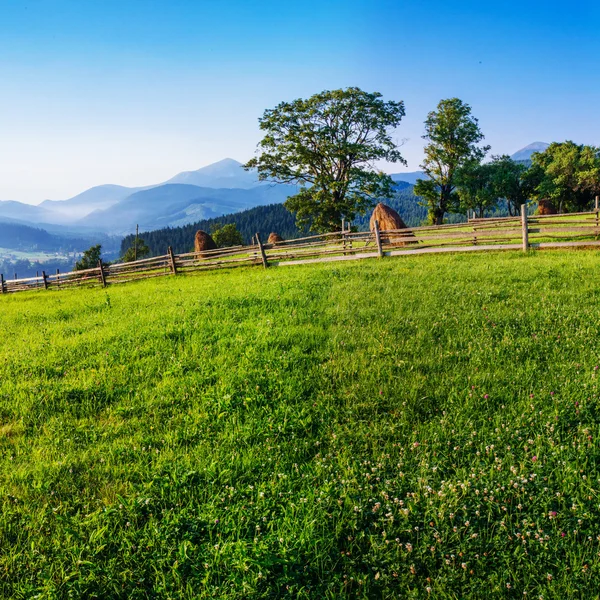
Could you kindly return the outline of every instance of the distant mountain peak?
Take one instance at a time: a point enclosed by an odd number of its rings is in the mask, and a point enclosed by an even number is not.
[[[243,168],[243,164],[236,160],[231,158],[226,158],[196,170],[183,172],[170,179],[165,183],[186,183],[203,187],[224,188],[242,188],[246,189],[260,185],[256,173],[247,171]]]
[[[220,176],[233,176],[237,175],[241,172],[244,172],[243,168],[243,164],[236,160],[231,158],[225,158],[216,162],[200,168],[192,173],[200,173],[213,176],[219,175]]]
[[[210,164],[202,168],[209,168],[213,167],[233,165],[238,167],[242,167],[242,163],[232,158],[225,158]]]
[[[538,152],[542,152],[548,148],[550,144],[543,142],[534,142],[521,149],[514,153],[511,157],[512,159],[517,161],[524,160],[530,160],[533,153]]]

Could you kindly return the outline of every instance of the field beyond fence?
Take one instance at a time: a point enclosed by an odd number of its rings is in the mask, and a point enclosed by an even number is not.
[[[250,245],[174,255],[170,247],[165,255],[130,262],[107,265],[101,263],[95,268],[70,272],[49,274],[43,271],[41,276],[19,279],[6,279],[0,273],[0,290],[1,294],[36,289],[58,289],[76,286],[117,284],[141,279],[247,265],[280,266],[308,263],[428,253],[495,250],[528,250],[532,248],[553,248],[587,246],[600,246],[600,213],[597,209],[589,212],[560,215],[527,216],[526,211],[519,217],[469,219],[467,223],[417,227],[393,230],[365,232],[354,232],[347,230],[284,241],[273,244],[263,244],[257,234]]]

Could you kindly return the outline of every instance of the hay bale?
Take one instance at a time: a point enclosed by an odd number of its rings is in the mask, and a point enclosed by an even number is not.
[[[541,199],[538,203],[538,207],[536,211],[536,215],[553,215],[557,214],[557,210],[553,204],[549,199]]]
[[[415,242],[404,239],[406,236],[415,238],[413,232],[407,232],[402,234],[402,238],[385,233],[385,231],[400,229],[405,229],[408,227],[396,211],[383,203],[378,203],[374,210],[370,220],[370,230],[375,231],[375,221],[378,221],[382,242],[399,246],[403,246]]]
[[[217,249],[217,245],[209,234],[201,230],[198,230],[195,235],[194,250],[197,254],[198,252],[201,257],[205,256],[201,253],[204,251],[213,250]]]
[[[278,234],[274,232],[271,232],[268,238],[267,243],[270,244],[275,244],[279,242],[283,242],[284,241],[282,237]]]

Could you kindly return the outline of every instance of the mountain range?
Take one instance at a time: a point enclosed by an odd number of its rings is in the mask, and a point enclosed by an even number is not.
[[[166,227],[178,226],[245,210],[258,206],[282,202],[296,191],[296,186],[267,184],[259,182],[255,172],[244,170],[240,162],[227,158],[197,170],[179,173],[165,182],[144,187],[128,187],[116,185],[102,185],[91,188],[67,200],[47,200],[36,206],[13,201],[0,201],[0,222],[42,227],[46,230],[65,235],[94,232],[119,236],[125,235],[135,229],[136,224],[145,231]],[[512,156],[516,160],[528,160],[533,152],[543,150],[548,144],[537,142],[520,150]],[[391,174],[394,181],[415,184],[417,179],[425,176],[422,171]],[[2,243],[0,227],[0,248]]]

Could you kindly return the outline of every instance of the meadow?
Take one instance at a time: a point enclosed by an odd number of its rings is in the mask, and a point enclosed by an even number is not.
[[[430,255],[275,268],[252,267],[143,281],[109,288],[29,292],[0,297],[0,597],[11,598],[223,598],[366,599],[595,598],[600,596],[600,409],[598,383],[600,360],[600,251],[539,251],[472,255]]]

